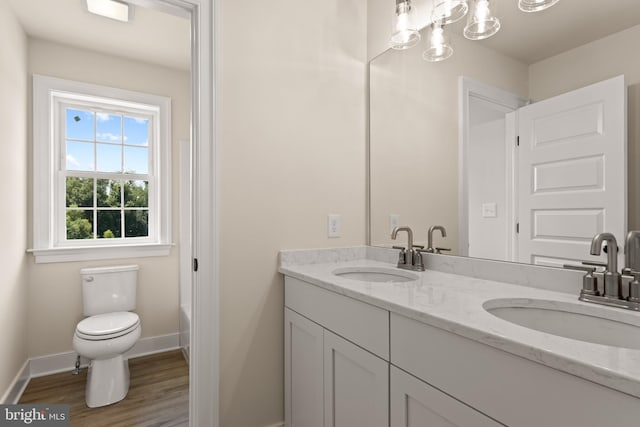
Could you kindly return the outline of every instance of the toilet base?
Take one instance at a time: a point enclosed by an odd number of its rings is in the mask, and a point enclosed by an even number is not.
[[[93,408],[109,405],[117,402],[125,398],[128,392],[130,380],[128,361],[124,359],[121,354],[112,358],[104,359],[92,360],[88,372],[85,397],[87,406]]]

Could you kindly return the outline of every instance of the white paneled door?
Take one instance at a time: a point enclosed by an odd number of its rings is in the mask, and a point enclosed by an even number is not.
[[[586,259],[596,260],[588,254],[593,235],[604,231],[613,233],[620,243],[624,237],[627,225],[626,188],[626,87],[623,75],[605,81],[523,107],[519,109],[518,188],[518,215],[519,229],[517,251],[517,260],[528,263],[558,266],[568,262],[573,263]]]

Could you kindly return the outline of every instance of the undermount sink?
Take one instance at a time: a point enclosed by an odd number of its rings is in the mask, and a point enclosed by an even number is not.
[[[494,299],[484,303],[483,308],[492,315],[512,323],[531,329],[571,339],[610,346],[633,349],[640,349],[640,313],[615,312],[595,306],[588,306],[566,302],[532,299]]]
[[[342,278],[359,281],[368,282],[393,283],[406,282],[416,280],[418,279],[418,275],[400,270],[381,267],[345,267],[333,271],[333,274]]]

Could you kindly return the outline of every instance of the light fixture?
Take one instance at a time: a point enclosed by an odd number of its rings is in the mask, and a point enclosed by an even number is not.
[[[524,12],[536,12],[544,10],[556,4],[560,0],[519,0],[518,5],[519,9]]]
[[[453,53],[453,49],[449,42],[448,38],[444,33],[444,28],[442,23],[433,23],[430,27],[427,37],[427,49],[423,53],[423,59],[430,62],[438,62],[449,58]]]
[[[416,25],[415,13],[410,0],[396,0],[396,7],[393,30],[390,40],[390,45],[393,49],[400,50],[407,49],[415,45],[420,41],[421,37]]]
[[[466,15],[468,8],[467,0],[433,0],[433,6],[431,19],[433,23],[439,23],[443,25],[449,24],[457,21],[461,19]]]
[[[482,40],[492,36],[498,32],[500,28],[500,20],[495,16],[493,14],[490,7],[490,0],[472,0],[472,4],[467,23],[464,29],[464,35],[467,39],[474,40]]]
[[[133,6],[130,5],[121,1],[111,0],[86,0],[87,10],[91,13],[112,19],[123,22],[129,22],[132,17]]]

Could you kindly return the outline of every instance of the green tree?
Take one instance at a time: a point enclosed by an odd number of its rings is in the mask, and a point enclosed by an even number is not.
[[[92,238],[92,223],[86,217],[85,211],[79,210],[67,210],[66,215],[67,237],[68,240],[77,239],[88,239]]]

